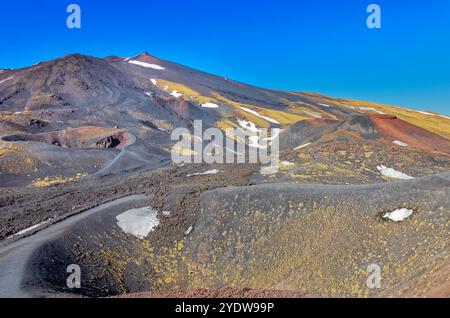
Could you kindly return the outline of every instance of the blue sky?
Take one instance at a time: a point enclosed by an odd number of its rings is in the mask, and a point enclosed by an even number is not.
[[[101,57],[109,55],[131,56],[146,51],[156,56],[240,81],[268,88],[319,92],[333,96],[354,98],[435,111],[450,114],[450,1],[446,0],[275,0],[221,0],[131,0],[123,1],[89,0],[53,0],[23,1],[2,1],[0,13],[0,68],[17,68],[76,52]],[[80,4],[82,11],[82,30],[71,30],[66,27],[66,6],[71,3]],[[366,7],[371,3],[380,4],[382,11],[382,30],[369,30],[366,25]]]

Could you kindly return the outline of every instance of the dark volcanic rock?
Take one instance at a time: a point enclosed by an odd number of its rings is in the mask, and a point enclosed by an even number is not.
[[[105,148],[103,149],[113,148],[117,147],[120,143],[120,141],[117,137],[113,136],[109,136],[97,142],[96,145],[97,148]]]
[[[39,120],[35,119],[31,119],[30,121],[29,119],[28,125],[34,127],[38,128],[42,128],[46,126],[46,123],[43,122]]]

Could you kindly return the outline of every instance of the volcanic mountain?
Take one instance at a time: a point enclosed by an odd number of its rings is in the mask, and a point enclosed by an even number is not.
[[[196,70],[143,53],[137,56],[98,58],[75,54],[21,69],[0,71],[0,241],[0,256],[18,258],[0,263],[0,279],[7,281],[9,288],[0,289],[0,295],[22,295],[23,291],[73,293],[65,287],[65,264],[82,264],[89,269],[87,287],[78,292],[90,296],[106,296],[134,292],[166,292],[170,290],[238,290],[245,288],[324,296],[448,295],[450,291],[444,278],[448,272],[448,222],[450,207],[450,118],[438,113],[308,93],[263,89]],[[203,128],[240,128],[251,134],[265,128],[277,128],[280,144],[280,162],[276,173],[266,174],[261,164],[173,164],[170,151],[186,152],[171,135],[175,128],[194,129],[194,120],[202,120]],[[155,211],[154,226],[137,236],[122,230],[123,212],[132,213],[137,207]],[[363,273],[370,263],[385,263],[386,290],[367,290]],[[226,135],[253,148],[256,142]],[[38,231],[38,240],[23,238]],[[29,244],[25,252],[19,244]],[[11,269],[10,264],[23,264]],[[400,212],[402,221],[395,221]]]
[[[69,178],[77,173],[95,174],[107,167],[107,171],[135,169],[141,167],[156,167],[169,161],[169,150],[175,143],[169,139],[171,130],[177,127],[192,127],[194,120],[202,120],[205,128],[214,126],[222,129],[250,125],[261,128],[279,127],[285,130],[287,143],[294,148],[311,141],[335,140],[371,143],[377,141],[384,146],[397,152],[413,152],[427,166],[426,174],[432,171],[439,172],[442,167],[426,158],[429,154],[438,154],[445,162],[450,154],[450,118],[438,114],[364,102],[328,97],[311,93],[286,92],[257,88],[156,58],[145,53],[132,58],[110,57],[103,59],[75,54],[20,70],[5,70],[0,76],[0,117],[1,153],[0,162],[1,186],[30,184],[37,179],[62,177]],[[118,146],[122,143],[126,132],[135,140],[121,160],[121,165],[116,167],[113,162],[119,154]],[[396,167],[400,163],[387,162]],[[421,175],[420,167],[415,173]],[[392,142],[407,146],[401,147]]]

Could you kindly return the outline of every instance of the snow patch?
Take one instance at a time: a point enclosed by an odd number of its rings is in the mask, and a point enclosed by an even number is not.
[[[203,108],[218,108],[220,107],[216,104],[212,103],[205,103],[201,105]]]
[[[317,118],[322,118],[322,116],[315,114],[306,110],[304,110],[304,114],[305,113],[310,116]]]
[[[403,147],[407,147],[408,145],[408,144],[398,140],[394,140],[396,141],[393,141],[393,143],[399,146]]]
[[[321,103],[318,103],[317,105],[325,107],[329,107],[327,108],[332,107],[330,105]]]
[[[146,68],[151,68],[157,70],[164,70],[166,69],[158,65],[154,64],[147,63],[139,61],[131,60],[129,60],[128,63],[140,66]]]
[[[310,145],[312,143],[307,143],[305,144],[294,148],[294,150],[298,150],[306,147]]]
[[[200,173],[188,174],[187,177],[198,176],[203,175],[207,175],[216,174],[222,171],[218,170],[219,169],[213,169],[211,170],[206,171],[202,173]]]
[[[450,117],[448,116],[443,115],[439,115],[439,117],[445,118],[450,120]]]
[[[294,164],[294,163],[287,161],[282,161],[279,163],[283,166],[293,166]]]
[[[378,171],[380,171],[380,173],[387,177],[399,179],[413,179],[414,177],[409,176],[403,173],[387,167],[383,165],[379,165],[381,166],[377,166]]]
[[[145,208],[132,209],[125,212],[117,216],[116,215],[117,225],[126,233],[131,234],[141,239],[145,238],[145,237],[159,225],[159,221],[157,217],[157,212],[150,207],[143,207]]]
[[[271,118],[266,116],[261,115],[257,112],[253,110],[243,107],[237,107],[240,109],[244,111],[252,114],[258,117],[275,124],[280,124],[279,122],[274,119]]]
[[[360,107],[359,106],[360,110],[367,111],[372,111],[376,112],[380,114],[387,114],[383,112],[378,110],[378,109],[371,107]]]
[[[151,79],[152,84],[156,86],[157,84],[157,80],[155,79]]]
[[[174,90],[170,95],[174,96],[174,97],[178,98],[184,95],[178,92],[179,91]]]
[[[42,222],[20,231],[8,237],[9,238],[22,235],[32,231],[50,222],[51,220],[50,218],[49,220]]]
[[[193,226],[190,226],[184,233],[185,235],[189,235],[192,231],[193,230]]]
[[[5,79],[0,81],[0,84],[6,83],[5,82],[10,80],[14,78],[16,76],[12,76],[10,77],[9,77]]]
[[[417,112],[424,115],[433,116],[434,114],[424,111],[417,111],[416,109],[416,113]]]
[[[259,130],[253,122],[244,120],[237,119],[238,124],[244,129],[248,130],[255,133],[259,132]]]
[[[383,217],[391,220],[395,222],[399,222],[402,221],[412,215],[413,211],[414,210],[410,209],[402,208],[403,209],[398,209],[388,213],[384,214]]]

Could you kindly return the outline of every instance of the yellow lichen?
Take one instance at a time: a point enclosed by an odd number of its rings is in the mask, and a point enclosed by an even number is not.
[[[33,180],[32,184],[36,187],[44,187],[53,186],[77,180],[87,176],[89,174],[87,173],[78,173],[75,176],[71,177],[47,177],[40,179]]]

